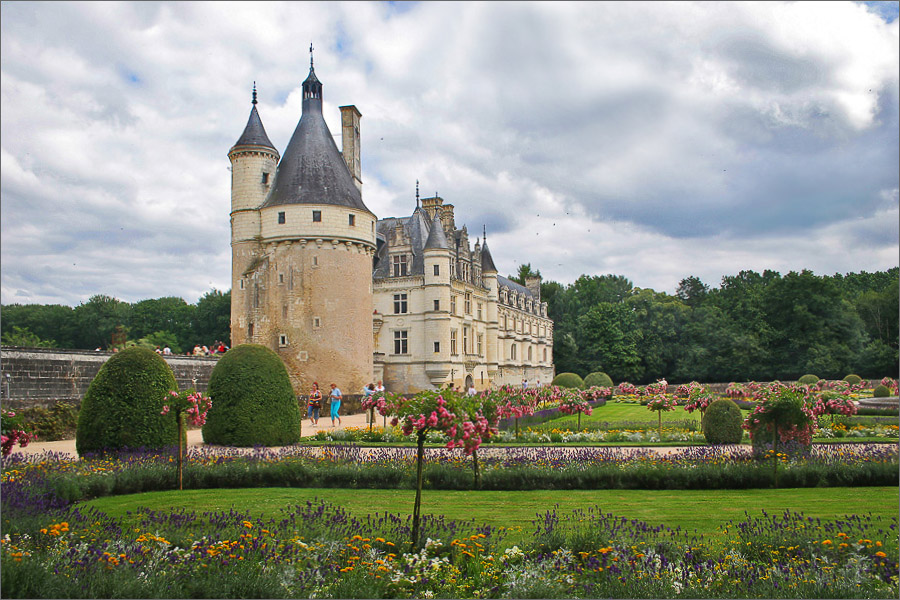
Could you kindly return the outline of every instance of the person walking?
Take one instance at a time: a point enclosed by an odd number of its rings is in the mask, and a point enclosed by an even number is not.
[[[341,420],[339,414],[339,410],[342,398],[342,393],[335,383],[331,383],[331,391],[329,396],[330,400],[330,410],[332,423],[332,427],[336,426],[334,423],[337,419],[337,424],[341,426]]]
[[[313,382],[308,402],[308,416],[314,426],[317,426],[321,408],[322,398],[322,394],[318,386],[317,382]]]

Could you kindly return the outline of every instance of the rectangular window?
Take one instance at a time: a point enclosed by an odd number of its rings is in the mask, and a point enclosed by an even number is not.
[[[318,265],[318,258],[317,256],[313,256],[312,259],[312,266],[317,267]]]
[[[407,276],[407,255],[395,255],[392,257],[393,275],[395,277]]]
[[[472,314],[472,297],[471,293],[466,293],[465,296],[465,314]]]
[[[480,357],[483,353],[483,335],[478,333],[477,338],[477,353]]]
[[[248,324],[248,337],[252,339],[254,331],[254,326],[252,322]]]
[[[438,341],[436,341],[432,344],[434,344],[434,351],[435,353],[439,353],[440,351],[440,342]]]
[[[267,185],[268,183],[269,173],[265,172],[263,172],[262,175],[262,183],[263,185]]]
[[[440,274],[440,265],[436,264],[434,265],[433,266],[433,272],[434,276],[439,276]]]
[[[394,354],[408,354],[408,349],[407,330],[398,330],[394,332]]]
[[[313,222],[321,222],[322,220],[322,214],[320,210],[313,210],[312,213],[312,218]]]
[[[282,346],[287,346],[287,336],[283,334],[279,336],[279,345]]]
[[[394,302],[394,314],[406,314],[408,306],[407,303],[407,293],[401,293],[399,294],[394,294],[393,298]]]
[[[348,216],[348,220],[349,226],[355,226],[355,215],[353,214],[349,214]]]
[[[321,325],[321,321],[319,317],[313,317],[313,327],[315,328],[319,328]]]
[[[482,306],[483,306],[481,302],[477,302],[477,319],[480,320],[482,319]]]
[[[450,332],[450,352],[453,356],[457,354],[457,329],[452,329]]]
[[[278,213],[278,224],[284,224],[286,223],[286,219],[285,212],[284,213],[283,211]]]
[[[451,295],[450,300],[450,313],[454,315],[456,315],[456,297],[455,295]]]
[[[435,312],[440,310],[440,301],[439,299],[435,299],[433,302]]]
[[[469,353],[469,327],[463,327],[463,331],[462,348],[463,353]]]
[[[283,273],[279,273],[279,284],[283,284],[284,282],[284,275]]]

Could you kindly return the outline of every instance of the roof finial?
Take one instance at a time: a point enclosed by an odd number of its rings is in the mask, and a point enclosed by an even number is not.
[[[486,225],[483,224],[483,243],[487,244],[486,243]]]
[[[252,99],[252,104],[255,105],[257,104],[257,95],[256,84],[254,80],[253,84]]]
[[[311,71],[313,68],[313,45],[311,41],[309,52],[310,52],[310,65]]]
[[[419,185],[419,181],[417,178],[416,183],[416,206],[418,209],[420,204]]]

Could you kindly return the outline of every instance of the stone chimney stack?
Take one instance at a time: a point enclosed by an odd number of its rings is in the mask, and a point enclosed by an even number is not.
[[[525,277],[525,286],[531,293],[537,302],[540,302],[540,291],[542,279],[541,277]]]
[[[360,143],[360,122],[361,114],[354,105],[340,106],[342,126],[342,156],[353,178],[354,183],[360,191],[362,187],[361,174]]]

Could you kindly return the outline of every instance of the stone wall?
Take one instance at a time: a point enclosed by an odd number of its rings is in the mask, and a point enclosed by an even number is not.
[[[25,348],[3,346],[0,352],[0,395],[4,408],[17,409],[36,407],[49,408],[59,402],[70,402],[79,404],[89,385],[100,368],[112,355],[112,353],[71,350]],[[172,368],[180,389],[193,387],[199,391],[206,391],[210,375],[218,359],[202,357],[170,356],[163,357]]]

